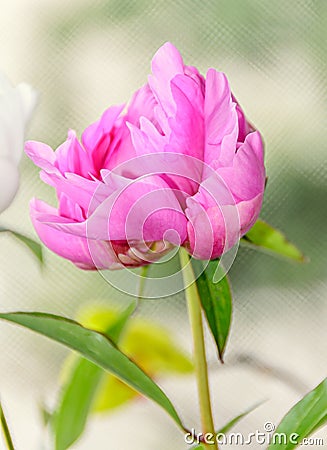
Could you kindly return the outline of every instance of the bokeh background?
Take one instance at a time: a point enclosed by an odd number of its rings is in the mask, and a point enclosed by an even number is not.
[[[258,401],[267,400],[260,408],[242,421],[234,430],[247,433],[262,429],[266,421],[277,423],[291,405],[327,375],[326,233],[327,229],[326,120],[327,2],[323,0],[219,0],[215,1],[75,0],[60,2],[53,0],[1,0],[0,41],[1,67],[15,84],[26,80],[40,91],[40,102],[27,138],[44,141],[55,147],[64,141],[69,127],[79,134],[111,104],[127,101],[135,89],[146,81],[153,53],[168,39],[180,49],[186,63],[198,66],[203,73],[211,66],[228,74],[234,93],[250,118],[265,138],[268,181],[262,217],[285,232],[306,254],[310,262],[304,265],[293,264],[242,248],[230,272],[234,294],[234,319],[224,367],[217,365],[212,339],[208,336],[210,371],[216,421],[219,426]],[[74,317],[81,306],[93,302],[100,305],[123,305],[129,300],[110,286],[99,274],[80,271],[68,262],[45,250],[45,265],[42,269],[25,248],[9,237],[0,236],[0,310],[42,310]],[[0,390],[18,450],[49,449],[39,412],[39,403],[44,400],[51,405],[59,390],[58,379],[61,365],[68,353],[64,348],[29,332],[1,323]],[[97,448],[107,450],[179,450],[187,447],[175,426],[154,404],[147,401],[137,401],[113,414],[93,416],[84,437],[71,448],[78,450]],[[55,203],[53,192],[39,180],[37,170],[25,156],[21,164],[22,180],[19,193],[14,203],[0,218],[0,223],[34,237],[28,210],[29,199],[34,196]],[[192,351],[183,294],[171,298],[144,302],[141,313],[166,326],[187,352]],[[195,384],[192,375],[161,377],[160,382],[190,426],[199,422]],[[249,448],[261,448],[256,443]]]

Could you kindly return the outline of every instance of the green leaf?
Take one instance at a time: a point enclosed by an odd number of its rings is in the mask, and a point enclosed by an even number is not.
[[[120,344],[120,348],[140,366],[147,373],[153,376],[158,376],[164,373],[177,373],[186,374],[193,371],[193,365],[189,358],[177,347],[169,332],[164,328],[156,324],[137,318],[130,320]],[[111,411],[133,399],[138,395],[136,391],[132,389],[113,376],[107,375],[102,381],[97,393],[94,405],[94,410],[98,412]]]
[[[232,297],[228,279],[226,275],[217,283],[214,282],[214,278],[219,262],[218,260],[210,261],[204,271],[201,273],[201,268],[203,267],[203,263],[204,262],[192,259],[192,264],[196,274],[201,274],[196,280],[196,282],[202,305],[204,311],[210,328],[215,340],[217,346],[219,357],[222,362],[230,327],[232,314]]]
[[[47,408],[43,402],[38,405],[39,413],[40,414],[43,425],[46,426],[48,425],[52,418],[52,414],[48,408]]]
[[[297,261],[302,263],[306,261],[306,259],[302,252],[293,244],[286,239],[285,235],[268,224],[261,220],[258,220],[246,235],[239,241],[244,245],[259,250],[267,251],[271,253]]]
[[[55,412],[52,423],[55,437],[56,450],[65,450],[77,440],[83,432],[86,424],[88,415],[91,409],[100,382],[104,374],[103,369],[88,360],[84,358],[78,358],[63,391],[58,410]],[[117,317],[115,321],[107,327],[106,334],[116,343],[130,315],[135,309],[136,303],[133,302]]]
[[[148,373],[153,375],[169,372],[185,374],[193,371],[193,365],[189,357],[176,344],[171,335],[170,331],[158,324],[151,321],[134,317],[128,322],[128,326],[120,343],[120,348]],[[106,329],[114,321],[117,314],[114,310],[103,307],[88,306],[82,310],[78,317],[78,321],[88,328],[93,329],[106,334]]]
[[[42,246],[38,243],[30,238],[19,233],[15,231],[7,229],[0,227],[0,232],[6,232],[12,234],[16,239],[20,240],[23,244],[27,246],[32,253],[36,256],[40,263],[43,263],[43,255]]]
[[[216,433],[217,435],[221,433],[221,434],[225,434],[235,425],[242,419],[263,404],[263,402],[261,402],[257,404],[248,409],[244,412],[240,414],[231,420],[225,425]]]
[[[0,418],[1,426],[3,433],[6,446],[8,450],[14,450],[13,440],[12,440],[7,422],[1,403],[0,404]]]
[[[84,358],[80,358],[75,365],[72,375],[67,385],[64,390],[59,409],[54,413],[52,422],[55,439],[55,450],[65,450],[77,440],[84,430],[88,415],[91,408],[95,393],[102,375],[102,369]]]
[[[185,374],[193,371],[193,364],[183,351],[177,347],[168,330],[163,327],[144,319],[134,318],[128,322],[123,338],[119,341],[121,350],[130,357],[147,373],[153,376],[171,372]],[[136,391],[125,384],[112,375],[105,374],[105,376],[101,378],[92,407],[93,411],[98,412],[111,411],[135,398],[138,394]],[[117,311],[103,307],[88,305],[78,315],[79,322],[89,328],[108,334],[107,331],[117,319]],[[73,369],[71,364],[66,364],[66,379],[70,377]],[[67,363],[71,361],[70,357]]]
[[[272,437],[272,440],[267,450],[290,450],[301,444],[302,440],[318,429],[318,428],[327,423],[327,377],[323,382],[305,396],[290,410],[282,420]],[[278,438],[282,434],[287,436],[286,442]],[[291,435],[293,435],[293,439],[290,439]]]
[[[56,341],[78,352],[86,358],[113,374],[133,388],[142,394],[151,399],[163,408],[174,420],[183,430],[184,428],[180,418],[171,402],[157,384],[132,361],[116,347],[116,345],[105,335],[90,329],[85,328],[76,322],[62,317],[44,313],[31,313],[17,312],[15,313],[1,313],[0,318],[20,325],[35,331]]]

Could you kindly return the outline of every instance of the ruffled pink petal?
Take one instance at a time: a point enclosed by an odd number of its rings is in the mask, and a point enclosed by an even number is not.
[[[188,244],[190,251],[194,257],[201,259],[210,259],[219,257],[224,252],[230,249],[238,240],[240,236],[241,227],[238,208],[228,187],[224,182],[217,174],[214,174],[202,183],[198,191],[194,196],[187,199],[187,208],[185,212],[188,219]]]
[[[58,214],[63,217],[64,217],[80,222],[85,220],[85,212],[81,206],[75,202],[69,197],[63,193],[62,192],[59,196],[59,205]]]
[[[173,117],[169,119],[169,123],[171,130],[169,142],[166,151],[184,154],[203,160],[204,140],[203,102],[203,97],[198,86],[192,78],[179,75],[172,80],[171,87],[176,107],[176,113]]]
[[[251,199],[264,192],[265,182],[265,170],[263,162],[263,143],[259,132],[255,131],[247,136],[244,143],[239,148],[235,156],[231,167],[218,168],[217,172],[224,180],[229,187],[237,202]]]
[[[136,156],[140,156],[150,154],[159,153],[163,153],[167,144],[167,140],[166,136],[162,136],[150,121],[145,118],[141,118],[140,123],[140,128],[130,123],[127,123],[130,133],[132,143],[135,150]]]
[[[237,198],[235,191],[236,185],[232,182],[239,173],[234,167],[229,169],[229,176],[221,177],[220,169],[213,175],[202,182],[197,193],[194,196],[187,199],[187,208],[185,212],[189,221],[188,224],[188,233],[187,246],[192,254],[197,258],[202,259],[211,259],[219,257],[225,252],[235,245],[240,238],[253,226],[258,217],[262,206],[264,187],[264,176],[257,186],[258,192],[250,187],[243,187],[241,194],[244,196],[242,202]],[[252,171],[253,176],[264,171],[262,163],[258,161],[255,152],[251,150],[256,159],[252,163],[255,167]],[[247,195],[256,193],[252,198],[246,198]],[[252,181],[248,178],[248,182]]]
[[[124,105],[120,105],[118,106],[113,106],[109,108],[102,114],[101,118],[86,128],[82,135],[82,143],[84,147],[87,151],[91,153],[95,151],[102,140],[104,136],[108,135],[111,131],[118,117],[124,108]]]
[[[178,50],[170,43],[168,42],[159,48],[152,61],[152,75],[150,75],[148,79],[150,87],[157,101],[165,112],[167,116],[173,116],[176,110],[171,89],[171,80],[178,74],[184,74],[184,64],[181,56]]]
[[[245,139],[248,134],[254,131],[255,131],[251,124],[248,122],[243,111],[243,110],[236,99],[232,93],[232,99],[235,104],[236,102],[236,108],[238,119],[238,125],[239,129],[238,142],[244,142]]]
[[[25,151],[27,155],[34,163],[36,165],[47,172],[52,173],[60,174],[60,171],[55,167],[56,161],[56,157],[55,153],[51,147],[43,143],[35,141],[27,141],[25,144]]]
[[[168,118],[169,131],[169,135],[162,135],[154,125],[147,118],[141,118],[140,123],[140,128],[128,123],[131,134],[131,138],[137,155],[142,155],[160,153],[169,153],[177,155],[186,155],[201,160],[203,159],[204,137],[203,108],[203,97],[202,92],[195,80],[188,76],[182,75],[177,75],[171,82],[171,91],[176,107],[176,111],[174,116]],[[185,170],[184,168],[189,162],[185,157],[181,164],[182,172],[177,165],[172,164],[170,172],[164,178],[167,183],[173,188],[179,189],[183,192],[191,195],[195,192],[197,185],[192,178],[187,179],[181,175]],[[155,164],[154,168],[160,167],[160,164]]]
[[[71,261],[81,268],[91,270],[98,268],[108,268],[115,267],[119,262],[109,243],[100,241],[96,243],[98,250],[96,257],[96,266],[94,262],[94,255],[91,256],[87,239],[83,237],[71,234],[49,225],[50,221],[53,223],[60,222],[65,222],[69,223],[69,219],[65,219],[58,216],[58,211],[40,200],[33,199],[30,206],[30,211],[33,224],[36,231],[42,242],[52,251],[62,257]]]
[[[241,227],[240,238],[244,235],[250,230],[257,220],[262,206],[263,198],[263,192],[252,199],[251,200],[243,201],[237,204],[237,206],[239,213]]]
[[[110,148],[106,155],[102,168],[112,170],[117,166],[135,157],[136,153],[131,140],[130,132],[127,125],[126,116],[117,121],[112,133],[112,140],[110,143]]]
[[[86,128],[82,135],[82,144],[87,151],[93,163],[94,171],[93,175],[98,176],[100,169],[107,168],[106,162],[113,149],[112,148],[112,141],[114,138],[113,132],[114,126],[119,117],[120,114],[124,108],[124,105],[112,106],[104,112],[100,119]]]
[[[205,95],[205,78],[200,73],[196,67],[192,66],[186,66],[185,65],[184,70],[185,75],[186,75],[194,80],[198,86],[199,90],[199,91],[202,95],[203,99]]]
[[[69,197],[72,201],[80,206],[86,214],[93,202],[93,208],[106,198],[112,191],[110,188],[99,181],[88,180],[74,174],[67,174],[64,176],[43,172],[41,172],[40,176],[43,181],[56,189],[58,197],[59,197],[63,194]]]
[[[102,202],[89,218],[83,223],[58,223],[50,225],[63,231],[92,239],[116,241],[126,241],[133,243],[139,241],[143,242],[160,241],[165,240],[176,245],[185,240],[187,235],[186,228],[186,218],[174,193],[160,177],[152,176],[145,179],[132,181],[123,189],[116,192]]]
[[[234,206],[230,205],[211,207],[206,210],[199,204],[195,204],[188,208],[187,213],[189,220],[187,227],[188,231],[188,237],[186,246],[195,258],[206,260],[217,258],[234,246],[238,241],[254,224],[258,218],[262,206],[263,194],[259,194],[258,196],[250,200],[241,202]]]
[[[236,105],[232,100],[231,93],[228,81],[224,74],[213,69],[209,69],[206,79],[206,87],[204,113],[205,117],[206,135],[206,144],[204,160],[207,164],[212,164],[212,162],[218,160],[221,165],[228,166],[232,162],[236,146],[238,134],[238,119],[236,109]]]
[[[58,147],[55,153],[56,159],[56,165],[62,174],[64,174],[67,172],[74,173],[82,176],[86,178],[90,178],[90,174],[96,172],[91,159],[85,150],[81,145],[78,140],[74,131],[70,130],[66,141]]]
[[[155,122],[155,117],[154,110],[157,104],[157,102],[148,84],[146,84],[137,91],[133,96],[128,108],[127,113],[125,117],[126,121],[138,126],[140,123],[140,118],[144,117],[151,121],[151,122]]]

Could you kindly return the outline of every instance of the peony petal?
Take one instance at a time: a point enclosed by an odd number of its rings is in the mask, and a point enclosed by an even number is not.
[[[157,104],[157,102],[148,84],[146,84],[138,90],[134,94],[130,103],[128,109],[125,119],[129,122],[133,124],[138,126],[140,122],[140,118],[144,117],[148,119],[153,122],[155,121],[154,109]]]
[[[125,105],[117,105],[109,108],[102,114],[101,118],[86,128],[82,135],[82,141],[84,148],[88,151],[92,153],[98,146],[103,137],[109,134],[113,127],[115,122],[122,111]]]
[[[244,143],[240,146],[234,158],[232,167],[220,168],[216,171],[226,182],[234,196],[237,202],[245,200],[249,200],[257,196],[258,194],[263,193],[265,185],[265,170],[263,162],[263,143],[259,132],[255,131],[247,136]]]
[[[62,144],[58,147],[55,153],[56,159],[56,165],[62,174],[69,172],[77,174],[82,176],[86,178],[90,178],[90,173],[95,173],[96,175],[97,171],[92,163],[92,160],[89,155],[81,145],[77,139],[75,131],[69,129],[67,140]]]
[[[176,245],[186,239],[186,218],[173,191],[159,176],[153,176],[143,179],[129,180],[129,184],[121,190],[116,192],[102,202],[85,223],[56,223],[51,225],[60,230],[77,235],[99,240],[124,241],[134,242],[139,241],[144,242],[166,240]]]
[[[204,160],[208,164],[212,164],[213,161],[218,160],[223,165],[230,165],[235,153],[238,134],[238,119],[236,109],[236,105],[232,100],[231,93],[228,81],[225,74],[212,69],[207,72],[206,83],[205,104],[204,108],[206,132],[206,144]]]
[[[59,196],[59,207],[58,214],[63,217],[66,217],[74,221],[80,222],[84,221],[86,217],[85,216],[84,210],[75,202],[69,197],[63,193],[62,192]]]
[[[130,132],[124,119],[124,123],[116,130],[112,141],[110,145],[110,152],[108,152],[102,168],[109,169],[113,169],[120,164],[133,158],[136,156],[136,153],[131,140]]]
[[[101,182],[88,180],[74,174],[65,174],[65,176],[43,172],[41,172],[40,177],[44,182],[54,187],[57,191],[57,195],[65,194],[67,196],[75,203],[79,205],[85,212],[87,212],[92,201],[99,203],[107,197],[107,193],[112,191]]]
[[[171,43],[167,42],[160,48],[154,56],[152,62],[152,75],[149,76],[149,85],[157,101],[168,116],[173,116],[176,110],[171,89],[171,80],[178,74],[184,74],[184,66],[182,58],[179,52]]]
[[[237,204],[238,209],[239,213],[241,228],[241,237],[247,233],[257,220],[262,206],[263,198],[263,192],[252,199],[251,200],[243,201]]]
[[[99,120],[88,127],[82,134],[82,142],[84,147],[87,151],[92,162],[92,167],[90,171],[94,176],[99,177],[100,170],[105,168],[110,169],[120,162],[121,160],[128,159],[130,155],[134,156],[135,152],[131,144],[129,134],[125,124],[125,120],[119,116],[125,105],[118,105],[110,108],[105,111]]]
[[[167,144],[167,138],[161,135],[151,122],[150,122],[145,118],[141,118],[141,128],[139,128],[134,125],[130,123],[126,123],[130,131],[131,139],[134,148],[137,156],[156,153],[164,152],[165,148]]]
[[[197,84],[189,77],[179,75],[174,78],[171,84],[172,91],[176,106],[176,115],[168,121],[171,128],[171,133],[169,141],[169,145],[166,150],[191,156],[203,160],[204,134],[203,111],[203,98]]]
[[[243,111],[241,107],[233,95],[232,96],[233,102],[236,103],[236,110],[237,112],[239,129],[238,142],[244,142],[245,139],[247,135],[251,132],[255,131],[251,125],[247,120]]]
[[[40,200],[33,199],[30,206],[31,218],[36,231],[43,243],[51,250],[60,256],[69,260],[81,268],[91,270],[99,268],[115,268],[119,261],[109,242],[96,241],[97,250],[96,255],[96,260],[90,253],[88,241],[86,238],[68,233],[49,225],[51,219],[53,223],[66,221],[58,215],[58,211]]]
[[[227,205],[212,207],[206,210],[197,202],[188,202],[188,208],[186,212],[189,220],[188,225],[188,236],[187,247],[192,255],[198,259],[207,260],[217,258],[234,246],[238,241],[240,237],[240,227],[238,211],[235,205]]]
[[[47,172],[52,173],[60,174],[59,170],[55,167],[56,159],[56,155],[51,147],[43,143],[35,141],[27,141],[25,144],[25,151],[27,155],[34,163],[36,165]]]
[[[224,181],[217,173],[213,173],[210,177],[202,182],[197,193],[194,196],[187,199],[187,208],[185,212],[189,221],[188,226],[188,241],[191,252],[196,258],[203,259],[210,259],[219,257],[224,252],[230,249],[239,240],[241,227],[238,209],[232,194]]]

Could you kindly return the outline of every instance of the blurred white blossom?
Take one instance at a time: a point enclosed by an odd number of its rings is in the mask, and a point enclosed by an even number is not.
[[[26,127],[30,119],[36,105],[37,96],[36,91],[26,83],[22,83],[13,88],[9,81],[4,74],[0,71],[0,213],[10,205],[14,198],[19,185],[19,172],[18,167],[23,151],[25,132]]]

